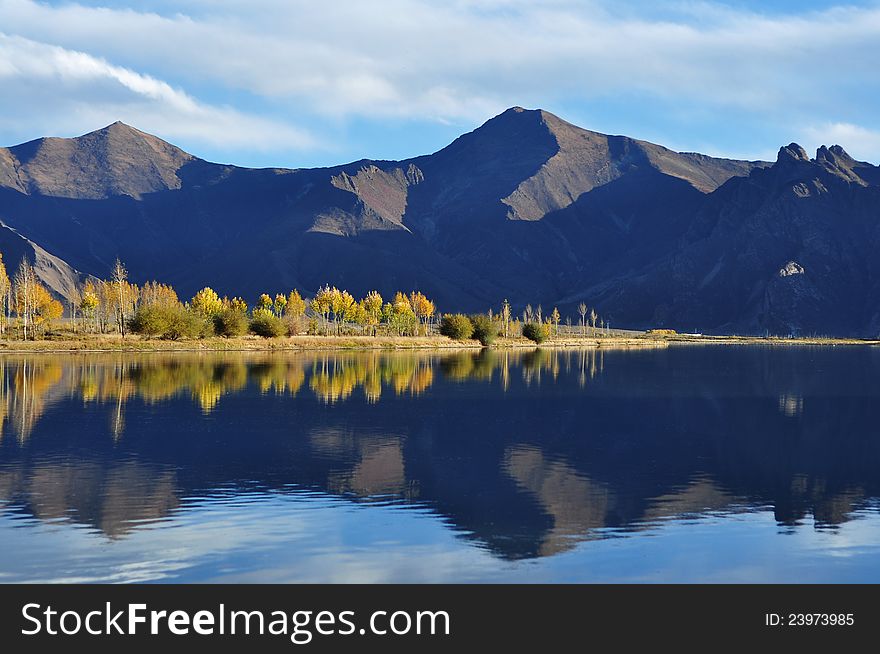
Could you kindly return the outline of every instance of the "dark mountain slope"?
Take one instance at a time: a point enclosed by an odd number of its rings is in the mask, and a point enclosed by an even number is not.
[[[754,164],[681,154],[623,137],[609,137],[577,128],[545,112],[513,108],[435,154],[401,162],[358,162],[334,168],[311,170],[252,170],[207,163],[154,137],[119,123],[75,139],[43,139],[0,151],[0,218],[80,271],[104,276],[117,255],[125,260],[136,280],[158,277],[178,286],[186,296],[208,281],[222,292],[250,295],[262,290],[295,285],[310,291],[328,280],[360,292],[376,286],[386,293],[403,286],[416,286],[436,296],[446,306],[477,310],[505,295],[520,301],[552,301],[583,275],[578,245],[569,243],[568,231],[577,232],[585,217],[545,222],[544,218],[613,180],[642,171],[662,171],[688,182],[689,188],[705,190],[734,174],[745,174]]]
[[[458,223],[475,219],[486,220],[500,215],[510,220],[541,220],[547,213],[567,207],[585,193],[634,171],[648,168],[685,180],[701,191],[710,192],[732,176],[746,174],[759,163],[725,160],[697,155],[676,153],[659,146],[625,137],[604,135],[577,127],[541,110],[527,110],[517,107],[504,112],[473,132],[466,134],[435,154],[410,160],[424,174],[424,182],[414,189],[407,215],[417,227],[426,222],[429,227],[422,232],[430,235],[444,219]]]
[[[516,107],[509,110],[435,154],[405,162],[421,172],[424,180],[411,188],[404,222],[437,250],[475,272],[477,277],[494,281],[507,297],[528,301],[555,302],[601,263],[591,257],[598,252],[606,263],[610,254],[638,238],[643,223],[632,215],[636,212],[647,221],[658,220],[665,241],[681,227],[669,224],[656,208],[682,200],[682,196],[698,197],[735,175],[743,175],[763,163],[726,160],[690,154],[680,154],[653,144],[620,136],[609,136],[582,129],[541,110],[531,111]],[[601,188],[597,203],[607,206],[605,218],[593,217],[593,203],[586,201],[570,211],[564,211]],[[610,220],[619,224],[609,226],[613,243],[606,243],[596,230],[597,224]]]
[[[42,139],[0,151],[0,219],[11,231],[3,237],[8,268],[40,248],[68,272],[44,280],[61,296],[79,275],[106,276],[117,255],[128,264],[134,282],[158,278],[188,296],[207,283],[222,293],[246,296],[298,287],[309,293],[328,281],[360,294],[375,287],[385,295],[401,288],[418,288],[437,298],[442,310],[482,310],[508,297],[518,309],[527,303],[559,306],[570,314],[581,300],[598,308],[615,325],[782,332],[875,333],[880,329],[880,274],[872,256],[878,243],[880,168],[851,159],[840,146],[822,147],[813,161],[795,144],[782,149],[777,163],[734,161],[672,151],[647,142],[583,130],[546,112],[514,107],[436,153],[399,162],[366,160],[324,169],[247,169],[205,162],[157,138],[119,123],[76,139]]]
[[[613,311],[623,322],[713,330],[783,333],[876,333],[878,322],[877,286],[880,273],[874,254],[880,244],[880,188],[869,181],[877,175],[877,167],[853,161],[840,147],[821,148],[813,161],[796,143],[780,149],[778,160],[771,168],[753,171],[747,178],[732,179],[703,200],[687,231],[666,256],[623,278],[603,280],[584,295],[601,298],[600,305]]]

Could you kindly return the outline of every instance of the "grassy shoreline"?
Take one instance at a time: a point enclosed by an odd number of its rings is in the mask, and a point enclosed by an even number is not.
[[[481,345],[476,340],[456,341],[443,336],[403,337],[389,336],[301,336],[270,338],[247,336],[231,338],[214,337],[196,340],[175,341],[144,338],[132,334],[123,338],[116,334],[53,334],[42,340],[32,341],[0,339],[0,353],[45,352],[136,352],[213,351],[301,351],[346,350],[481,349]],[[693,336],[679,334],[657,336],[653,335],[563,336],[551,338],[539,346],[524,338],[500,338],[491,346],[496,349],[547,348],[612,348],[616,349],[663,348],[672,345],[782,345],[787,346],[810,345],[880,345],[878,340],[819,338],[796,338],[729,336]]]
[[[672,336],[662,336],[656,337],[648,336],[644,338],[662,339],[674,344],[715,344],[738,345],[808,345],[812,346],[821,345],[880,345],[880,340],[876,339],[843,338],[823,337],[799,337],[795,338],[774,336],[766,337],[730,335],[718,336],[697,336],[682,334]]]

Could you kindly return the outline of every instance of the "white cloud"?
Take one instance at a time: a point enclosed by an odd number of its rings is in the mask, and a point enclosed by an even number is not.
[[[858,47],[861,55],[847,60],[847,77],[873,79],[873,62],[880,56],[880,9],[840,8],[796,17],[763,15],[696,4],[665,19],[643,19],[603,9],[604,4],[564,0],[536,3],[508,0],[433,2],[424,0],[318,3],[303,0],[206,3],[202,0],[181,1],[165,14],[67,4],[52,7],[27,0],[0,0],[0,17],[6,31],[80,50],[91,50],[145,69],[158,69],[191,81],[207,79],[262,96],[304,102],[313,110],[331,113],[460,118],[509,105],[514,100],[575,93],[588,98],[624,90],[638,90],[665,96],[699,96],[717,103],[752,107],[822,103],[812,84],[834,84],[839,74],[839,59],[828,54]]]
[[[0,104],[0,118],[6,125],[16,122],[41,123],[45,134],[65,132],[84,123],[96,127],[111,123],[120,118],[143,129],[156,132],[168,138],[184,138],[205,143],[256,149],[313,147],[316,143],[307,133],[285,124],[246,114],[229,107],[205,104],[163,81],[108,62],[88,54],[0,33],[0,80],[5,96],[15,101]]]
[[[150,10],[71,2],[50,5],[30,0],[0,0],[0,30],[33,41],[87,56],[112,70],[134,71],[133,87],[147,79],[169,88],[133,88],[108,71],[114,82],[151,101],[141,114],[157,123],[164,114],[191,116],[185,121],[167,117],[165,123],[207,138],[244,136],[244,129],[254,129],[256,138],[274,148],[309,140],[297,129],[273,139],[273,131],[288,123],[313,124],[327,118],[415,119],[473,125],[512,105],[589,107],[591,103],[658,100],[669,105],[735,112],[788,128],[793,124],[824,121],[866,122],[864,103],[849,102],[853,89],[876,99],[880,86],[873,62],[880,60],[880,7],[839,7],[790,15],[754,12],[709,2],[621,3],[596,0],[449,0],[340,0],[332,3],[309,0],[187,0],[149,3]],[[246,103],[276,116],[274,121],[236,114],[225,105]],[[212,112],[202,120],[181,109],[175,93]],[[88,99],[82,95],[76,115],[82,117]],[[0,58],[0,71],[9,70],[9,62]],[[104,112],[96,100],[90,110]]]
[[[840,145],[854,158],[877,163],[880,159],[880,131],[845,122],[831,122],[815,126],[810,126],[803,130],[804,144],[813,149],[819,145]]]

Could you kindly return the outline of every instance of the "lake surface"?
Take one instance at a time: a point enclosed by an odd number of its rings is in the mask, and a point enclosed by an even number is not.
[[[641,582],[645,581],[880,582],[880,349],[869,347],[674,346],[667,349],[616,351],[256,353],[0,355],[0,581],[219,582]]]

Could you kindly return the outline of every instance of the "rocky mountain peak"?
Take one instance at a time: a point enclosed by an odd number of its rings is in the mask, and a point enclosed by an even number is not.
[[[817,149],[816,162],[825,162],[841,167],[851,168],[856,162],[840,145],[832,145],[830,148],[823,145]]]
[[[793,142],[786,146],[781,147],[776,158],[778,163],[803,161],[807,162],[811,161],[805,149],[798,144]]]
[[[126,195],[137,198],[147,193],[180,188],[181,182],[177,175],[179,168],[196,158],[159,138],[118,121],[103,128],[75,138],[47,137],[9,148],[6,153],[14,160],[18,178],[17,186],[26,192],[57,197],[88,199],[100,199],[118,195]]]
[[[846,152],[842,146],[835,144],[830,147],[829,151],[839,158],[842,158],[847,160],[854,161],[854,159]]]
[[[798,263],[794,261],[788,261],[778,272],[778,277],[790,277],[796,275],[801,275],[805,274],[805,269]]]
[[[848,181],[864,185],[869,183],[872,168],[854,160],[840,145],[833,145],[829,148],[823,145],[817,151],[816,162],[829,172]],[[866,179],[860,175],[865,174]]]

